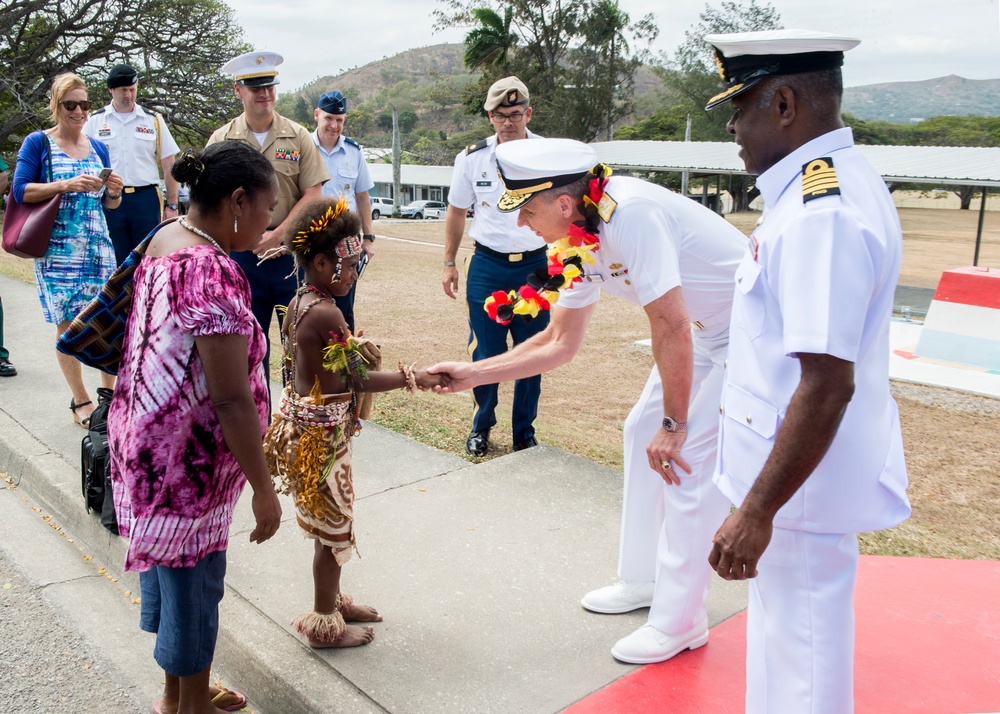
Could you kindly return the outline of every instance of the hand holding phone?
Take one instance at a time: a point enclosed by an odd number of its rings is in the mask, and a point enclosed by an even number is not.
[[[106,184],[108,179],[111,175],[113,171],[111,168],[105,168],[100,171],[98,177],[102,183],[102,184]]]

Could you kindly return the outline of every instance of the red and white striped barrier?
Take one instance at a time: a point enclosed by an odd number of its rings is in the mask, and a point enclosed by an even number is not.
[[[981,267],[966,267],[944,271],[929,309],[915,352],[918,357],[955,362],[981,368],[986,371],[1000,373],[1000,270]]]

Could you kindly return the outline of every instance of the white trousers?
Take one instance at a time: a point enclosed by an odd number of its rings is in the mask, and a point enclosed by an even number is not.
[[[747,629],[747,679],[746,714],[848,714],[853,711],[854,608],[853,601],[858,562],[858,544],[855,534],[819,534],[775,528],[769,545],[758,564],[758,576],[750,581]]]
[[[716,460],[720,402],[723,383],[725,343],[712,352],[696,349],[687,427],[688,435],[681,453],[693,470],[690,475],[677,468],[681,485],[668,485],[657,472],[650,469],[645,449],[661,425],[663,416],[663,389],[658,369],[654,366],[641,395],[624,424],[624,487],[619,560],[619,577],[626,580],[656,581],[648,622],[663,633],[676,634],[689,630],[707,614],[706,601],[712,575],[708,560],[713,537],[729,511],[729,502],[711,481]]]

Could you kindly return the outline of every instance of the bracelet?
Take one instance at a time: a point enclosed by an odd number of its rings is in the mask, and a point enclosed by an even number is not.
[[[445,267],[455,267],[456,263],[453,261],[447,261],[443,263]]]
[[[109,194],[111,193],[106,193],[106,197],[113,201],[121,199],[122,194],[121,193],[114,195]]]
[[[398,363],[398,369],[404,376],[406,382],[404,388],[412,394],[414,394],[417,390],[416,378],[413,369],[415,363],[408,366],[403,364],[400,360]]]

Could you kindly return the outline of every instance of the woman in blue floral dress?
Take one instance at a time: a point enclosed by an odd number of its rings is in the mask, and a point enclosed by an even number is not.
[[[84,81],[75,74],[62,74],[53,79],[50,106],[55,127],[45,132],[34,132],[26,138],[19,151],[13,186],[14,199],[26,204],[44,201],[60,193],[62,197],[46,255],[35,260],[35,278],[45,321],[56,325],[57,337],[67,328],[74,317],[95,297],[116,267],[115,256],[101,204],[114,211],[121,204],[122,178],[113,172],[104,181],[100,176],[102,170],[111,166],[106,146],[83,135],[82,129],[88,118],[89,103]],[[58,362],[72,393],[70,407],[75,422],[86,427],[94,407],[83,382],[81,364],[75,358],[56,352]],[[115,377],[102,373],[102,385],[113,388]]]

